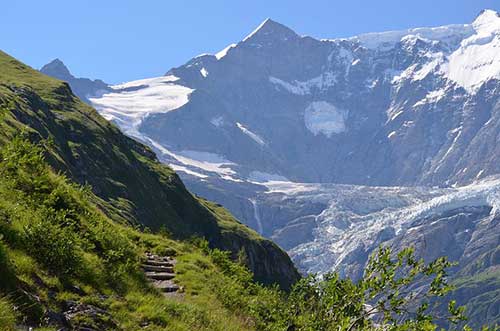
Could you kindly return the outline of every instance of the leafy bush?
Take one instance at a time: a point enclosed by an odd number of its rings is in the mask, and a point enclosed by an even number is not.
[[[79,250],[79,241],[76,235],[69,229],[53,223],[50,219],[38,219],[25,226],[24,231],[24,245],[28,253],[36,258],[41,264],[54,273],[64,275],[73,275],[78,272],[81,261],[81,254]]]
[[[249,279],[243,266],[232,261],[227,253],[211,249],[209,256],[227,278],[222,282],[211,285],[219,300],[227,307],[245,316],[251,316],[253,326],[258,330],[313,330],[318,331],[387,330],[437,330],[437,321],[449,320],[451,330],[470,330],[467,326],[463,326],[465,319],[465,310],[453,301],[448,303],[449,312],[447,316],[436,316],[436,308],[440,298],[445,296],[452,288],[447,282],[446,270],[453,265],[444,257],[427,264],[421,259],[416,259],[412,248],[407,248],[395,255],[389,248],[380,248],[370,259],[363,278],[359,282],[355,283],[349,279],[342,279],[337,273],[331,273],[321,277],[311,275],[300,280],[292,289],[290,293],[281,292],[278,288],[267,288],[254,283]]]
[[[0,297],[0,330],[5,331],[12,331],[17,330],[16,325],[16,319],[17,317],[13,306],[7,298],[8,297]]]

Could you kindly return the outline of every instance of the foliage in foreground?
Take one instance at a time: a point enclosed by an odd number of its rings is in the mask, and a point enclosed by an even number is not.
[[[47,311],[60,311],[68,300],[93,305],[106,311],[114,326],[108,329],[135,330],[145,326],[152,330],[346,330],[437,330],[436,321],[448,320],[455,329],[469,330],[463,324],[464,310],[451,301],[447,316],[435,316],[435,305],[452,288],[447,284],[446,269],[451,265],[444,257],[428,264],[415,257],[413,250],[407,249],[394,255],[388,248],[382,248],[372,257],[362,280],[356,283],[332,273],[323,277],[309,276],[298,282],[288,294],[275,287],[265,287],[252,281],[252,274],[243,266],[247,255],[243,250],[236,261],[231,260],[229,252],[208,248],[208,243],[202,239],[181,242],[169,239],[167,234],[151,234],[112,222],[95,207],[95,198],[89,189],[73,184],[65,177],[54,173],[44,160],[44,148],[17,137],[4,147],[0,153],[0,272],[2,276],[0,287],[0,330],[12,330],[20,323],[44,327]],[[165,298],[147,285],[139,269],[140,257],[146,250],[162,254],[177,255],[177,282],[186,289],[182,296]],[[81,323],[92,323],[82,318]]]
[[[321,278],[314,275],[304,278],[295,285],[290,293],[278,293],[270,289],[264,289],[245,282],[248,278],[244,271],[220,258],[225,252],[215,251],[209,253],[218,261],[222,261],[222,271],[238,279],[246,285],[242,287],[235,286],[217,289],[221,300],[227,305],[254,317],[256,329],[267,330],[414,330],[439,330],[437,323],[447,321],[448,330],[473,330],[464,323],[466,319],[464,307],[458,307],[455,301],[448,302],[448,314],[444,315],[435,314],[439,301],[453,288],[446,282],[446,269],[452,265],[446,258],[440,258],[427,264],[421,259],[416,259],[413,249],[408,248],[395,255],[389,248],[380,248],[371,258],[362,280],[356,283],[348,279],[341,279],[337,273],[330,273]],[[250,298],[256,294],[259,301],[245,300],[238,302],[237,298]],[[485,327],[481,330],[496,330],[498,329]]]

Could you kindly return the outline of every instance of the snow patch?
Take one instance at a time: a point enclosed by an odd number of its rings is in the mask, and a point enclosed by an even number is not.
[[[280,175],[257,171],[252,171],[249,175],[249,176],[248,180],[252,182],[259,183],[278,181],[284,182],[289,181],[287,178]]]
[[[194,171],[189,169],[184,166],[172,163],[168,165],[175,171],[178,172],[183,172],[190,175],[201,178],[208,178],[208,176]]]
[[[293,94],[300,95],[305,95],[310,93],[309,88],[306,86],[301,84],[297,84],[297,82],[294,84],[289,83],[275,77],[270,76],[269,79],[270,83],[276,84],[282,87],[287,91]]]
[[[235,165],[234,163],[227,160],[224,157],[217,154],[206,152],[185,150],[178,152],[172,153],[172,156],[184,165],[201,169],[208,172],[212,172],[216,173],[220,175],[229,175],[236,174],[234,170],[229,167]]]
[[[260,145],[262,146],[266,145],[265,141],[258,135],[254,133],[238,122],[236,122],[237,127],[245,134]]]
[[[267,194],[278,193],[282,193],[286,195],[292,195],[309,192],[313,192],[317,190],[321,186],[320,184],[300,183],[285,181],[270,181],[262,184],[268,188]]]
[[[224,123],[224,120],[222,116],[217,116],[219,117],[215,117],[210,120],[210,123],[215,126],[217,127],[221,127]]]
[[[394,120],[404,113],[404,111],[402,110],[400,110],[390,116],[390,121],[393,121]]]
[[[413,107],[421,106],[425,104],[433,103],[437,102],[441,99],[446,96],[446,90],[444,89],[439,89],[441,90],[430,91],[425,97],[414,104]]]
[[[208,75],[208,70],[207,72],[206,67],[205,69],[204,67],[200,69],[200,72],[202,76],[206,78]]]
[[[442,53],[437,53],[432,55],[433,60],[424,64],[419,70],[414,73],[412,77],[414,81],[419,81],[424,79],[431,73],[437,69],[443,62],[444,57]]]
[[[312,103],[305,109],[304,116],[304,120],[306,128],[315,135],[322,133],[329,138],[334,134],[342,133],[346,131],[346,126],[345,122],[348,112],[338,108],[331,104],[325,101],[317,101]]]
[[[311,94],[313,89],[316,89],[322,91],[330,87],[334,86],[337,81],[337,76],[332,72],[327,71],[318,76],[306,81],[299,81],[295,80],[291,83],[287,82],[275,77],[270,76],[269,81],[273,84],[277,85],[280,87],[293,94],[300,95],[306,95]]]

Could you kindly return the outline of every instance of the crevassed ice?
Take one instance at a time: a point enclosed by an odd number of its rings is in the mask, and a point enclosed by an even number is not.
[[[491,216],[500,211],[500,177],[493,176],[464,187],[452,189],[410,188],[398,187],[368,187],[344,185],[319,185],[313,188],[311,184],[287,183],[278,183],[279,186],[285,186],[287,190],[276,190],[286,194],[287,199],[323,201],[329,203],[328,207],[317,217],[317,227],[314,231],[314,239],[292,249],[288,252],[309,272],[316,272],[323,273],[335,270],[342,272],[349,264],[349,255],[354,252],[360,247],[369,247],[374,244],[379,232],[390,227],[398,233],[405,233],[410,230],[407,226],[416,220],[458,208],[488,205],[492,207]],[[338,227],[336,222],[340,219],[346,221],[350,224],[346,227]],[[311,190],[304,190],[304,186],[309,187]]]

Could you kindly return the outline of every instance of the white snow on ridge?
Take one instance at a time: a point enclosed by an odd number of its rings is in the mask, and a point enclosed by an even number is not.
[[[475,33],[462,41],[460,47],[449,56],[449,61],[447,65],[443,70],[448,78],[456,82],[470,92],[474,92],[484,82],[490,79],[495,78],[500,79],[500,18],[499,14],[491,10],[486,10],[472,23]]]
[[[314,101],[306,109],[304,113],[304,120],[306,128],[315,135],[322,134],[329,138],[334,134],[342,133],[347,130],[345,122],[347,115],[347,111],[340,109],[325,101]]]
[[[253,31],[243,39],[243,42],[246,41],[256,34],[266,23],[270,21],[270,18],[267,18]]]
[[[423,79],[433,72],[443,76],[456,83],[470,93],[474,93],[485,82],[491,79],[500,79],[500,16],[495,10],[484,10],[472,24],[458,24],[435,27],[416,28],[398,31],[390,31],[374,33],[368,33],[348,38],[332,39],[322,39],[329,42],[349,41],[357,43],[370,50],[379,51],[386,51],[394,48],[399,42],[408,43],[413,43],[420,40],[430,44],[441,42],[447,45],[449,51],[432,53],[430,52],[424,55],[428,59],[420,66],[411,66],[399,73],[393,73],[393,83],[397,84],[406,79],[411,79],[417,81]],[[295,94],[306,94],[301,89],[297,90],[297,84],[292,84],[296,91],[301,92]],[[344,53],[336,55],[340,58],[346,57]],[[286,88],[286,84],[281,84]]]
[[[471,35],[473,32],[472,26],[465,24],[456,24],[447,26],[431,27],[415,28],[404,30],[368,33],[348,38],[347,40],[359,42],[363,47],[370,49],[386,49],[394,47],[395,44],[399,42],[404,38],[408,36],[415,36],[421,39],[446,41],[454,40],[458,36],[462,38]],[[339,39],[334,39],[331,41],[335,41]]]
[[[137,139],[153,148],[161,160],[169,165],[175,170],[203,179],[209,177],[206,173],[213,173],[223,179],[236,181],[239,179],[233,177],[236,173],[231,167],[236,165],[222,156],[213,153],[197,151],[173,151],[139,131],[139,127],[145,117],[151,114],[169,112],[185,105],[189,100],[189,96],[194,90],[174,83],[179,79],[173,76],[165,76],[156,78],[144,79],[113,86],[113,90],[102,95],[90,98],[92,104],[105,119],[115,122],[124,133]],[[223,118],[219,117],[211,120],[212,125],[219,126],[223,124]],[[251,138],[257,140],[256,135]]]
[[[216,56],[217,60],[219,60],[226,56],[228,51],[232,48],[236,47],[237,45],[233,43],[233,44],[228,45],[227,47],[215,54],[215,58]]]
[[[174,76],[164,76],[160,77],[139,80],[117,85],[111,87],[113,91],[102,94],[104,95],[88,98],[94,107],[105,119],[115,122],[123,132],[129,135],[136,136],[140,135],[137,130],[139,126],[145,117],[151,114],[168,112],[179,108],[186,104],[189,100],[189,96],[194,90],[187,87],[174,84],[179,79]]]

